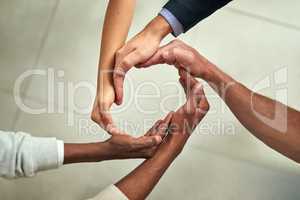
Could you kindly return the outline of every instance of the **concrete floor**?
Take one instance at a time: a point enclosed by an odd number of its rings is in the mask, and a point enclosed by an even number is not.
[[[85,142],[102,140],[108,136],[90,121],[88,112],[72,112],[80,107],[89,110],[93,102],[94,93],[86,89],[79,89],[75,94],[68,95],[71,87],[83,83],[93,88],[96,84],[97,64],[99,53],[100,32],[103,22],[105,8],[107,1],[59,0],[38,1],[30,0],[0,0],[0,109],[2,113],[0,124],[1,130],[22,130],[37,136],[53,136],[68,142]],[[211,112],[202,123],[214,128],[210,130],[200,129],[193,135],[182,154],[170,169],[148,199],[231,199],[279,199],[300,199],[300,169],[298,165],[270,149],[250,135],[246,129],[241,126],[227,108],[207,86],[206,89],[211,105]],[[298,83],[300,75],[300,1],[292,0],[288,2],[273,0],[236,0],[223,9],[204,21],[180,38],[190,44],[225,71],[250,88],[259,88],[261,93],[274,98],[279,90],[285,92],[286,98],[279,99],[300,110],[300,93]],[[35,178],[11,181],[0,180],[0,200],[6,200],[60,200],[83,199],[97,194],[102,188],[124,176],[141,161],[114,161],[89,165],[85,164],[70,166],[40,174]],[[183,94],[174,87],[178,78],[176,71],[170,67],[160,66],[142,71],[133,70],[129,73],[126,88],[125,100],[126,110],[116,107],[114,117],[119,124],[128,123],[135,126],[127,128],[130,133],[143,133],[145,120],[152,122],[166,114],[167,110],[175,110],[183,101]],[[48,98],[47,76],[32,76],[26,79],[21,86],[21,96],[26,105],[36,109],[48,107],[48,112],[40,114],[31,114],[21,109],[16,103],[13,95],[15,82],[25,71],[34,69],[54,71],[54,99]],[[134,21],[129,36],[133,37],[160,9],[166,0],[153,0],[145,6],[147,1],[139,1]],[[146,109],[154,109],[153,113],[142,112],[135,102],[130,100],[139,86],[148,80],[158,86],[160,97],[151,99],[143,99],[138,103]],[[146,87],[141,89],[142,94],[153,94],[153,88]],[[87,122],[91,129],[88,131],[81,125]],[[179,93],[180,98],[166,98]],[[59,89],[62,84],[64,93],[60,96]],[[170,35],[163,43],[173,39]],[[269,84],[259,87],[267,80]],[[53,105],[54,110],[52,113],[49,105]]]

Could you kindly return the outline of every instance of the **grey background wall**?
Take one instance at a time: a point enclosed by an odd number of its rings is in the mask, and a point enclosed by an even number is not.
[[[100,31],[102,27],[107,1],[89,0],[50,0],[46,1],[26,0],[0,0],[0,129],[5,130],[22,130],[37,136],[53,136],[69,142],[82,142],[104,140],[108,136],[90,121],[88,112],[73,112],[77,107],[89,109],[93,102],[94,94],[85,88],[78,89],[76,94],[68,95],[68,84],[74,85],[84,83],[95,87],[100,40]],[[191,138],[184,151],[166,174],[152,194],[149,199],[260,199],[300,199],[300,167],[264,145],[252,136],[243,128],[210,88],[204,87],[211,103],[211,111],[202,123],[207,126],[201,126]],[[225,71],[250,88],[254,88],[267,79],[271,85],[258,92],[274,98],[279,87],[285,90],[287,104],[300,110],[300,93],[298,83],[300,75],[300,2],[296,0],[285,1],[269,0],[236,0],[223,9],[204,21],[180,38],[190,44]],[[118,161],[70,166],[40,174],[36,178],[10,181],[0,179],[0,200],[22,199],[27,200],[60,200],[83,199],[95,195],[103,188],[131,171],[140,161]],[[168,110],[174,110],[184,101],[184,94],[176,87],[178,76],[176,70],[168,66],[162,65],[153,68],[139,71],[134,69],[129,73],[126,88],[124,111],[119,107],[114,107],[116,122],[122,125],[126,122],[132,126],[126,128],[131,134],[142,134],[147,120],[147,128],[154,121],[165,115]],[[46,70],[50,69],[54,71],[54,99],[48,98],[48,82],[46,76],[31,76],[25,79],[21,87],[21,96],[26,105],[36,109],[45,108],[49,105],[53,105],[55,111],[38,114],[31,114],[22,110],[16,103],[13,94],[15,81],[26,71],[32,69]],[[160,9],[165,2],[164,0],[143,1],[138,1],[135,17],[129,36],[135,35]],[[160,93],[159,97],[148,99],[139,99],[138,103],[148,110],[153,109],[153,113],[144,113],[132,99],[139,87],[142,83],[152,83]],[[139,89],[140,94],[152,95],[154,90],[151,84]],[[59,84],[64,84],[63,101],[59,96]],[[84,123],[88,123],[90,129],[88,132]],[[172,40],[171,35],[164,42]],[[74,104],[70,104],[70,100],[74,100]]]

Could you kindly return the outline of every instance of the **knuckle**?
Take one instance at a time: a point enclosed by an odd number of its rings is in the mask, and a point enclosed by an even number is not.
[[[141,50],[139,49],[135,51],[136,56],[141,57],[145,56],[144,55],[144,52]]]
[[[120,50],[117,50],[115,55],[117,56],[115,57],[120,57],[121,56],[123,51],[121,50],[123,49],[118,49]]]
[[[123,69],[124,68],[118,67],[116,68],[115,68],[113,76],[115,78],[125,77],[125,73]]]
[[[130,67],[130,60],[125,58],[121,63],[121,66],[126,67]]]
[[[189,116],[194,116],[196,112],[196,110],[194,109],[189,108],[191,109],[187,109],[186,114]]]

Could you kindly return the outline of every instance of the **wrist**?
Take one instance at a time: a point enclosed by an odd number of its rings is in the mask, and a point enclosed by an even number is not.
[[[214,64],[208,63],[208,65],[206,66],[204,71],[200,78],[201,78],[206,81],[209,82],[213,82],[213,80],[214,80],[218,70],[216,66]]]
[[[146,33],[147,33],[153,36],[159,40],[161,41],[166,36],[173,31],[172,30],[172,29],[168,22],[162,17],[163,16],[158,15],[146,26],[143,32]]]
[[[112,73],[108,72],[99,72],[97,84],[97,94],[99,94],[102,90],[103,92],[104,88],[110,87],[114,87],[113,84],[113,77]]]
[[[165,141],[168,149],[177,157],[182,151],[190,135],[182,133],[174,132],[172,133],[171,133],[166,137],[168,137]]]
[[[211,83],[215,85],[216,86],[221,86],[221,85],[225,86],[230,83],[235,82],[233,79],[222,71],[216,66],[212,64],[210,64],[205,68],[207,69],[205,73],[204,73],[202,78],[209,83]]]
[[[101,70],[99,73],[98,77],[98,81],[102,81],[99,83],[108,83],[112,81],[113,79],[113,71],[111,70]]]

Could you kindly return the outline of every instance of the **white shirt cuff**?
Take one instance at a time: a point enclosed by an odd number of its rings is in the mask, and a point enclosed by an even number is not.
[[[62,166],[64,162],[64,142],[60,140],[57,140],[58,157],[58,167]]]

